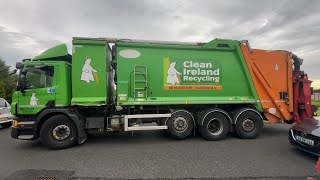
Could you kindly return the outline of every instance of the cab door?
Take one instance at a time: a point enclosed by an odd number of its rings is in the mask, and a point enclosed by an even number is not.
[[[26,79],[26,86],[24,92],[20,92],[18,106],[17,105],[18,114],[23,114],[32,115],[36,114],[46,107],[55,106],[56,93],[55,89],[56,79],[55,70],[54,66],[39,66],[41,67],[33,66],[27,66],[26,75],[25,73]]]

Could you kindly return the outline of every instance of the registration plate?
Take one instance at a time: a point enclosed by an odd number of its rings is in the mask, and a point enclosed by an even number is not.
[[[300,136],[296,136],[296,139],[301,142],[311,146],[314,146],[314,141]]]
[[[0,121],[5,121],[9,119],[6,117],[2,117],[0,114]]]

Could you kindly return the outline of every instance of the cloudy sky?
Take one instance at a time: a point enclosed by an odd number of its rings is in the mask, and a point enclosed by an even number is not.
[[[277,50],[281,49],[291,51],[304,59],[303,69],[308,72],[311,79],[315,81],[314,85],[320,85],[320,1],[316,0],[305,1],[301,0],[233,0],[226,1],[184,0],[161,0],[156,1],[146,0],[132,0],[96,1],[80,0],[75,1],[61,0],[29,0],[1,0],[0,5],[0,57],[11,65],[24,58],[30,58],[50,47],[60,43],[67,43],[70,48],[72,36],[99,37],[110,37],[144,39],[184,41],[209,41],[215,38],[222,38],[242,40],[247,38],[253,48]]]

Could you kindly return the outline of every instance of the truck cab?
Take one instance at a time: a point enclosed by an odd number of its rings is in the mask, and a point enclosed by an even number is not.
[[[16,67],[19,71],[19,79],[17,87],[17,91],[13,93],[11,108],[11,113],[16,115],[16,119],[19,124],[15,123],[16,127],[13,127],[12,136],[21,139],[38,139],[39,133],[37,129],[33,128],[39,117],[38,115],[47,111],[51,108],[59,109],[70,105],[71,93],[71,78],[70,74],[71,68],[71,56],[68,54],[66,45],[62,44],[54,47],[31,59],[27,59],[17,63]]]
[[[73,55],[69,55],[66,44],[58,45],[49,49],[37,56],[31,59],[26,59],[21,62],[17,62],[16,67],[19,71],[19,79],[16,92],[13,95],[11,107],[11,113],[16,116],[14,120],[11,135],[14,139],[30,140],[34,140],[40,137],[45,145],[54,149],[59,149],[68,147],[77,143],[81,144],[85,141],[87,132],[91,130],[95,132],[99,129],[105,129],[105,121],[111,110],[113,100],[112,95],[115,92],[113,84],[113,70],[110,65],[111,61],[111,52],[105,40],[97,40],[93,41],[83,40],[74,40]]]
[[[38,61],[34,62],[25,62],[23,68],[20,73],[19,90],[14,94],[16,106],[15,113],[21,114],[34,115],[38,113],[46,107],[64,107],[70,105],[70,76],[69,74],[70,70],[70,66],[67,62],[61,61],[54,62],[50,61]]]

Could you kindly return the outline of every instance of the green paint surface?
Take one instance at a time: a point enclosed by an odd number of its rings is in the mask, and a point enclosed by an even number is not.
[[[231,40],[214,40],[202,46],[192,46],[153,44],[122,42],[116,43],[117,47],[117,66],[118,84],[117,88],[118,100],[118,104],[124,105],[143,104],[149,105],[154,104],[218,104],[249,103],[255,104],[259,110],[260,103],[257,102],[258,98],[240,48],[239,42]],[[134,98],[134,79],[133,75],[135,65],[143,65],[147,67],[147,82],[148,84],[146,97],[140,98]],[[175,69],[179,72],[178,83],[172,84],[167,82],[168,74],[168,70],[172,62],[176,62]],[[120,55],[122,50],[133,50],[139,52],[141,56],[134,58],[128,58]],[[144,80],[146,78],[138,79],[135,80]],[[136,82],[136,87],[144,87],[137,85]],[[120,98],[126,95],[126,98]]]
[[[68,50],[66,44],[61,44],[56,46],[55,46],[43,52],[39,55],[34,57],[32,60],[37,60],[53,58],[65,56],[69,55],[68,54]]]
[[[72,105],[91,106],[96,106],[105,105],[107,102],[107,63],[107,42],[102,40],[80,40],[74,39],[73,43],[72,72],[72,98],[71,103]]]

